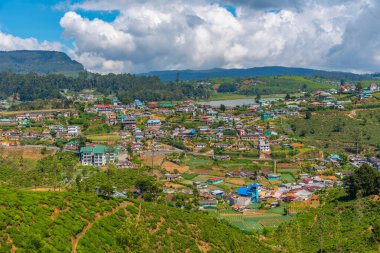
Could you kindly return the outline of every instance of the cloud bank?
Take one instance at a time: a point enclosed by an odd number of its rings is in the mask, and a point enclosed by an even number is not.
[[[61,51],[62,47],[60,43],[58,42],[50,42],[46,41],[40,42],[37,39],[33,38],[22,38],[18,37],[8,34],[2,33],[0,30],[0,50],[4,51],[21,50],[46,50]]]

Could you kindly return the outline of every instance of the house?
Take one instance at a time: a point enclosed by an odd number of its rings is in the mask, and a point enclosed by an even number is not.
[[[65,127],[62,125],[51,125],[49,129],[58,133],[64,132],[65,131]]]
[[[65,149],[68,150],[77,150],[78,148],[78,143],[75,141],[71,141],[65,144]]]
[[[266,120],[271,119],[275,116],[271,113],[264,113],[262,114],[261,115],[261,120]]]
[[[138,99],[136,99],[135,98],[134,103],[136,109],[141,109],[143,107],[143,103]]]
[[[102,113],[106,113],[111,111],[111,106],[107,105],[97,105],[96,108],[97,112]]]
[[[98,145],[100,146],[90,146],[82,147],[80,151],[82,165],[103,166],[107,164],[108,163],[114,163],[117,157],[117,155],[120,151],[120,149],[104,146]]]
[[[224,191],[220,190],[214,190],[210,193],[215,196],[220,197],[223,195]]]
[[[121,120],[122,126],[123,124],[124,129],[133,130],[136,128],[136,119],[132,117],[124,117],[126,118],[122,118]]]
[[[173,181],[182,177],[178,174],[172,174],[166,173],[168,174],[164,174],[164,178],[165,176],[166,180],[171,181]]]
[[[207,144],[203,143],[197,143],[196,146],[196,148],[201,149],[208,147],[207,146]]]
[[[199,201],[199,205],[203,207],[204,208],[216,208],[217,204],[218,204],[218,200],[214,199],[204,199]]]
[[[313,170],[317,172],[322,172],[327,170],[328,168],[325,166],[315,166],[314,165]]]
[[[134,164],[130,161],[126,159],[127,160],[119,160],[116,165],[116,167],[120,169],[121,168],[125,169],[128,168],[133,168],[134,166]]]
[[[272,181],[277,180],[282,180],[281,176],[276,174],[271,174],[273,173],[269,174],[266,176],[268,180]]]
[[[352,90],[352,88],[347,84],[345,84],[340,87],[340,91],[344,93],[351,92]]]
[[[371,91],[374,92],[380,91],[380,88],[377,84],[373,83],[367,88]]]
[[[150,119],[149,119],[146,124],[148,128],[149,127],[156,127],[161,126],[161,122],[160,120]]]
[[[247,206],[251,204],[251,198],[247,197],[246,197],[238,196],[240,197],[235,197],[229,198],[229,204],[232,205]]]
[[[302,189],[303,190],[300,190],[294,193],[299,196],[300,199],[305,200],[309,199],[312,195],[312,193],[310,191]]]
[[[80,133],[80,127],[78,126],[69,126],[68,125],[67,130],[68,135],[73,136],[78,136]]]
[[[265,142],[266,141],[260,141],[259,144],[259,148],[260,152],[269,152],[270,150],[270,144]]]
[[[214,155],[213,159],[216,160],[220,161],[224,161],[231,160],[231,156],[227,155]]]
[[[380,172],[380,159],[375,157],[370,157],[372,158],[368,158],[368,163],[374,168]]]
[[[152,109],[160,107],[158,106],[160,105],[156,102],[149,102],[148,105],[148,107]]]
[[[209,184],[213,185],[218,184],[223,182],[223,179],[216,177],[212,178],[211,178],[206,181],[207,184]]]
[[[112,114],[108,116],[109,123],[111,124],[115,124],[116,122],[116,118],[117,120],[116,115]]]

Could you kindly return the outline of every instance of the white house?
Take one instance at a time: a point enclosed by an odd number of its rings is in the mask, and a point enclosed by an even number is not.
[[[80,133],[80,127],[78,126],[68,126],[67,131],[68,131],[68,135],[74,136],[78,136]]]

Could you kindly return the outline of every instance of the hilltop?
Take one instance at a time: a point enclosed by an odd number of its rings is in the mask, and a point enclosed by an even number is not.
[[[71,59],[66,54],[62,52],[50,51],[37,51],[22,50],[18,51],[0,51],[0,72],[28,73],[31,72],[44,74],[49,73],[75,73],[79,72],[84,71],[83,65]]]
[[[259,76],[277,76],[286,75],[310,77],[313,76],[336,79],[355,80],[359,80],[371,78],[375,78],[376,75],[362,75],[346,72],[327,71],[321,70],[302,68],[297,68],[277,66],[269,66],[265,67],[258,67],[243,69],[228,69],[218,68],[206,70],[179,70],[157,71],[139,74],[143,76],[158,76],[161,81],[174,81],[178,78],[181,80],[205,80],[211,78],[222,78],[224,77],[237,78]]]

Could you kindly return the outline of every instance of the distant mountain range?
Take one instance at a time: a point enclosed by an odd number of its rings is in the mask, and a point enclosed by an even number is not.
[[[37,51],[22,50],[18,51],[0,51],[0,72],[27,73],[31,72],[43,74],[52,73],[66,73],[64,74],[77,73],[85,70],[83,65],[71,59],[65,53],[53,51]]]
[[[259,67],[244,69],[226,69],[218,68],[207,70],[183,70],[155,71],[139,74],[143,76],[158,76],[163,81],[175,81],[178,77],[180,81],[197,80],[205,80],[211,78],[224,78],[222,77],[240,78],[258,76],[279,76],[283,75],[304,76],[316,76],[334,79],[355,80],[371,79],[376,78],[376,74],[368,74],[362,75],[346,72],[327,71],[303,68],[296,68],[277,66],[270,66],[266,67]]]

